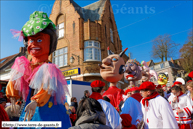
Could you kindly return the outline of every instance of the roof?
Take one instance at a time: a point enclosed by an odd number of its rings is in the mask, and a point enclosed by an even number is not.
[[[100,20],[101,16],[102,16],[103,10],[106,0],[100,0],[96,2],[91,4],[84,7],[81,7],[76,3],[72,0],[69,1],[73,4],[73,7],[74,5],[76,11],[77,11],[80,16],[81,17],[85,20],[83,21],[88,21],[86,20],[90,19],[90,21]]]
[[[70,1],[75,8],[76,12],[77,11],[81,18],[82,17],[83,18],[82,8],[75,2],[72,0],[70,0]]]
[[[147,66],[149,67],[149,65],[151,61],[151,60],[147,62]]]
[[[86,22],[89,18],[91,21],[100,20],[101,16],[102,16],[103,10],[106,0],[100,0],[92,4],[88,5],[84,7],[83,8],[84,14],[83,12],[84,19]]]
[[[5,65],[6,63],[9,62],[11,59],[18,55],[19,53],[0,59],[0,62],[2,62],[2,63],[0,63],[0,68]],[[2,61],[3,61],[3,62]]]
[[[0,61],[5,60],[1,65],[0,63],[0,71],[1,73],[6,72],[6,70],[10,69],[12,66],[16,58],[20,56],[25,55],[21,52],[16,54],[15,54],[8,57],[2,58],[4,59],[0,59]]]

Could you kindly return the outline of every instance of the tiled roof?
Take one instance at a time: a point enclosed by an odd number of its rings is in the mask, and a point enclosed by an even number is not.
[[[0,63],[0,71],[1,73],[6,72],[6,70],[11,68],[16,58],[24,55],[24,53],[20,52],[20,53],[12,55],[8,57],[6,57],[2,59],[0,59],[0,61],[5,60],[1,65]]]
[[[0,59],[0,62],[2,62],[2,63],[0,63],[0,70],[2,66],[4,66],[5,64],[8,63],[9,61],[20,53],[15,54],[1,59]],[[3,61],[3,62],[2,61]]]
[[[149,67],[149,65],[151,62],[151,60],[147,62],[147,66]]]
[[[100,0],[96,2],[91,4],[84,7],[81,7],[76,3],[72,0],[70,2],[72,3],[75,8],[75,9],[78,13],[84,20],[84,21],[88,21],[86,20],[90,19],[90,21],[100,20],[101,16],[102,16],[103,10],[106,0]]]
[[[103,10],[106,0],[100,0],[92,4],[88,5],[84,7],[83,6],[83,10],[84,14],[83,12],[84,19],[86,22],[89,18],[91,21],[100,20],[101,16],[102,16]]]

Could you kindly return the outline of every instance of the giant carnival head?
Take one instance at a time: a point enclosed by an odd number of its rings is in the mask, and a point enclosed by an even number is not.
[[[136,59],[132,60],[134,59],[130,59],[126,62],[125,67],[125,69],[124,78],[129,81],[136,81],[141,79],[142,78],[141,69],[140,65],[141,67],[141,65]]]
[[[100,68],[100,73],[103,79],[109,82],[114,83],[115,83],[121,80],[123,76],[125,63],[122,57],[125,52],[127,49],[127,48],[119,54],[114,54],[109,48],[108,46],[108,57],[106,57],[106,58],[102,60],[102,65],[99,64]]]
[[[159,73],[158,76],[158,84],[162,85],[166,85],[168,80],[168,76],[164,73]]]
[[[149,79],[154,76],[154,77],[157,81],[158,78],[157,73],[153,70],[150,69],[145,61],[143,61],[141,62],[142,70],[142,76],[141,83],[151,80]]]
[[[25,24],[22,28],[21,34],[24,39],[24,43],[25,47],[30,55],[36,57],[42,56],[49,55],[56,50],[57,42],[56,26],[54,24],[48,17],[46,13],[39,11],[35,11],[34,13],[30,15],[30,19]],[[14,33],[13,31],[12,33]]]

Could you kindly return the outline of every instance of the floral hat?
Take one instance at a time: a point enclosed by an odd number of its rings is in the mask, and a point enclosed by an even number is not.
[[[42,31],[43,30],[51,23],[51,24],[55,30],[56,28],[56,27],[54,23],[48,18],[47,14],[41,11],[37,11],[33,12],[30,16],[29,22],[28,20],[22,28],[22,32],[24,37],[31,36],[36,34]]]

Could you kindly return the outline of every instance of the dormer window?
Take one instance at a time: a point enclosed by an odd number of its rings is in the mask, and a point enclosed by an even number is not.
[[[64,36],[64,22],[59,24],[58,25],[58,39],[65,37]]]

